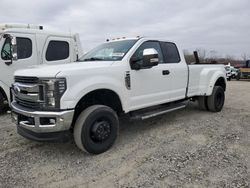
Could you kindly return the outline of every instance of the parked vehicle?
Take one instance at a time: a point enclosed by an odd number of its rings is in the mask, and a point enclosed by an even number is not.
[[[238,72],[239,70],[232,66],[228,65],[225,66],[227,79],[229,82],[232,78],[236,78],[238,74]]]
[[[246,66],[242,68],[239,69],[239,72],[236,78],[237,80],[242,79],[249,79],[250,81],[250,60],[247,60],[246,62]]]
[[[226,77],[228,81],[230,81],[232,77],[232,72],[230,66],[226,65],[225,67],[226,73]]]
[[[238,73],[238,69],[237,69],[232,66],[231,69],[232,74],[232,78],[235,79],[237,77]]]
[[[125,114],[133,120],[142,120],[176,110],[184,108],[190,99],[197,100],[201,109],[217,112],[222,110],[225,98],[224,93],[226,89],[226,73],[223,65],[187,65],[182,52],[174,42],[145,38],[131,38],[111,41],[100,45],[86,54],[76,63],[46,67],[37,67],[32,69],[20,70],[15,73],[15,82],[13,86],[14,101],[12,103],[12,116],[17,125],[17,130],[20,135],[33,140],[44,141],[62,139],[73,133],[76,145],[82,150],[90,153],[97,154],[104,152],[110,148],[117,138],[119,126],[119,117]]]
[[[44,31],[42,26],[38,26],[26,24],[0,24],[0,47],[1,51],[0,66],[0,112],[2,112],[11,100],[10,95],[10,87],[14,80],[13,79],[14,71],[25,68],[30,66],[43,64],[48,65],[54,64],[69,63],[77,60],[77,57],[82,55],[82,50],[80,42],[78,35],[63,34],[45,31]]]

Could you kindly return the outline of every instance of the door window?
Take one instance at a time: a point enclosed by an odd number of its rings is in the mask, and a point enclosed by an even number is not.
[[[46,60],[49,61],[54,61],[66,59],[69,57],[69,43],[65,41],[56,41],[52,40],[54,41],[50,41],[46,52]]]
[[[11,40],[10,38],[6,38],[5,42],[1,51],[1,58],[4,60],[11,60]]]
[[[25,59],[31,57],[32,53],[32,41],[28,38],[22,38],[18,37],[16,38],[17,48],[17,55],[18,59]]]
[[[143,51],[144,49],[153,48],[158,52],[159,63],[163,63],[163,57],[161,49],[159,42],[155,41],[146,41],[148,42],[144,42],[136,51],[133,55],[133,59],[138,59],[138,64],[142,64],[143,55]]]
[[[16,38],[17,48],[17,55],[18,59],[25,59],[31,57],[32,53],[32,44],[31,40],[27,38],[22,38],[18,37]],[[6,39],[1,52],[1,58],[4,60],[11,60],[11,40],[10,38],[6,38]]]

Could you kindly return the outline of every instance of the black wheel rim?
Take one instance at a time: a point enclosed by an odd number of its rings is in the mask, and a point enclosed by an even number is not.
[[[94,122],[91,127],[90,132],[90,137],[93,142],[97,143],[101,143],[105,141],[110,137],[111,133],[111,125],[110,121],[104,118],[100,118],[95,121]]]

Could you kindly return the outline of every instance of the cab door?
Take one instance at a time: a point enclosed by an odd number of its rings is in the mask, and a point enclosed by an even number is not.
[[[153,48],[158,52],[159,61],[158,65],[151,68],[136,70],[131,70],[131,83],[130,102],[131,110],[135,110],[151,106],[168,102],[170,99],[171,87],[172,89],[170,76],[168,73],[168,64],[165,64],[161,48],[159,41],[146,41],[140,45],[131,58],[135,58],[142,59],[143,51],[144,49]]]
[[[171,87],[169,91],[169,97],[170,101],[175,101],[186,98],[187,85],[188,81],[188,67],[184,59],[181,59],[177,46],[174,43],[170,42],[160,42],[161,44],[163,54],[164,58],[164,62],[168,70],[169,74],[169,78],[171,83]]]
[[[17,47],[17,60],[13,61],[11,61],[11,39],[9,38],[2,38],[1,52],[0,65],[0,72],[1,70],[0,76],[0,80],[9,87],[10,87],[14,80],[13,77],[14,72],[17,70],[26,68],[37,63],[36,48],[35,40],[35,36],[34,35],[26,34],[21,34],[17,33],[19,34],[12,34],[10,35],[16,37]]]

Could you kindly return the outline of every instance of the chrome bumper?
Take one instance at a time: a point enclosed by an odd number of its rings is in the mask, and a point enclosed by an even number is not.
[[[12,119],[15,123],[16,125],[24,128],[37,133],[55,132],[66,131],[64,130],[69,130],[73,119],[74,111],[75,110],[67,110],[58,112],[46,111],[38,111],[26,108],[19,105],[15,102],[11,102],[12,115]],[[51,120],[53,121],[51,122],[46,124],[42,123],[42,119]]]

